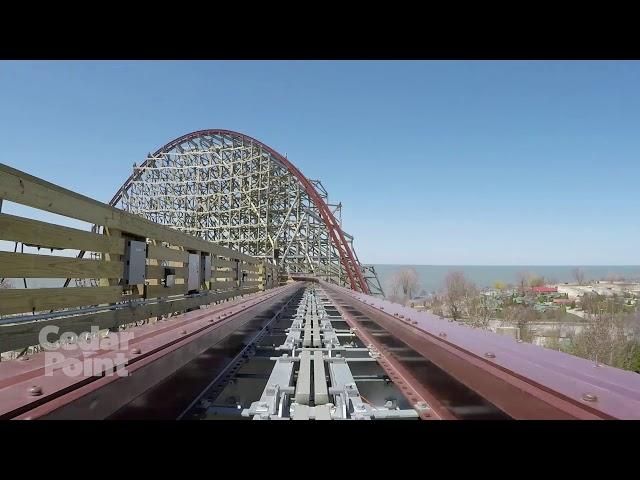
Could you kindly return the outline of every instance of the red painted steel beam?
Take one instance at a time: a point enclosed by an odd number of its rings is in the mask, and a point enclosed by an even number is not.
[[[517,341],[511,337],[477,329],[429,314],[320,281],[321,285],[335,302],[341,301],[357,309],[393,336],[513,418],[532,419],[640,419],[640,374],[601,365],[557,351]],[[414,379],[406,378],[419,393],[421,385]],[[359,322],[357,316],[350,316],[355,325]]]
[[[64,352],[65,362],[57,367],[81,360],[118,360],[116,365],[125,367],[130,376],[121,377],[108,374],[113,372],[113,367],[76,376],[69,376],[60,369],[47,373],[47,359],[44,351],[24,360],[15,360],[0,363],[0,419],[73,418],[105,418],[172,374],[179,368],[253,317],[255,308],[267,307],[280,299],[291,295],[303,285],[295,283],[250,295],[240,299],[178,315],[167,320],[126,330],[134,336],[125,348],[92,351],[74,350]],[[114,333],[109,333],[110,337],[115,339]]]
[[[207,135],[228,135],[252,142],[262,147],[283,164],[291,174],[295,176],[301,184],[320,212],[322,218],[328,230],[332,243],[338,252],[342,264],[350,281],[351,289],[358,290],[366,294],[370,293],[366,280],[354,255],[346,240],[343,232],[328,206],[308,179],[303,175],[301,171],[282,155],[262,142],[242,133],[226,130],[210,129],[193,132],[182,136],[168,143],[154,153],[153,156],[157,156],[188,140]],[[121,199],[123,194],[136,179],[141,175],[144,168],[148,163],[148,159],[140,165],[141,169],[137,172],[134,172],[124,183],[110,201],[110,205],[115,206]]]

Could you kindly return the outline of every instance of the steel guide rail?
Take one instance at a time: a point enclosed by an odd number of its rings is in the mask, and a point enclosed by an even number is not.
[[[377,353],[373,349],[341,345],[332,322],[343,318],[328,315],[325,307],[333,306],[325,299],[321,300],[322,290],[308,286],[288,329],[286,339],[275,351],[288,352],[272,358],[275,362],[260,398],[242,411],[242,416],[258,420],[332,420],[407,419],[418,418],[419,412],[413,409],[400,408],[391,400],[379,405],[365,399],[358,385],[364,378],[353,374],[352,365],[364,362],[377,364]],[[353,339],[353,332],[347,331],[339,334]]]
[[[228,364],[203,390],[178,417],[177,420],[186,419],[195,415],[195,411],[201,405],[207,403],[207,396],[219,386],[222,380],[230,378],[230,372],[235,371],[244,358],[248,357],[250,352],[255,346],[256,342],[264,336],[268,331],[270,327],[283,313],[296,296],[292,296],[287,300],[285,304],[276,311],[269,322],[268,322],[251,338],[247,341],[245,347],[241,349],[238,353]]]

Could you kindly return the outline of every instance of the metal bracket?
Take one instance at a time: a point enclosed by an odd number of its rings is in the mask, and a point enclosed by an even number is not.
[[[201,275],[200,266],[200,261],[201,257],[199,253],[190,252],[188,260],[188,272],[187,287],[188,291],[196,291],[200,290],[200,279]]]
[[[200,275],[200,280],[201,284],[205,284],[205,282],[210,282],[212,274],[212,265],[211,254],[202,252],[201,254],[200,265],[201,270]]]
[[[130,239],[126,239],[125,250],[123,259],[124,263],[123,284],[127,286],[132,285],[145,284],[145,277],[147,250],[147,245],[145,241],[141,241]]]

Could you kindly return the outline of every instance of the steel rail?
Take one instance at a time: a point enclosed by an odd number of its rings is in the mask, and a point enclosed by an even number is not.
[[[240,359],[247,355],[247,352],[253,348],[257,340],[264,336],[264,335],[291,303],[295,296],[291,295],[286,301],[258,331],[245,340],[246,345],[229,361],[228,365],[224,368],[211,380],[182,412],[178,415],[177,420],[181,420],[185,418],[201,400],[205,397],[212,387],[228,374],[233,365],[236,365]]]

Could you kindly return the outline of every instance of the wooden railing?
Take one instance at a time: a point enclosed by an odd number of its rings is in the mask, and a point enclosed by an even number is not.
[[[77,279],[98,279],[98,285],[90,287],[45,288],[18,288],[0,289],[0,352],[38,344],[38,332],[46,325],[59,325],[61,332],[86,332],[91,325],[106,329],[150,318],[186,311],[200,306],[277,286],[278,272],[274,265],[145,219],[68,190],[4,165],[0,163],[0,200],[5,200],[97,225],[96,233],[12,215],[0,213],[0,239],[40,247],[38,253],[0,252],[0,278]],[[95,259],[45,254],[53,252],[48,249],[98,252]]]

